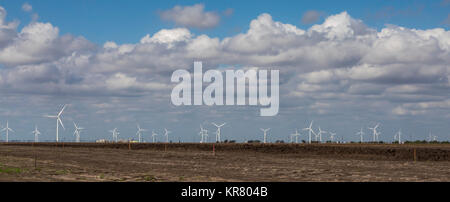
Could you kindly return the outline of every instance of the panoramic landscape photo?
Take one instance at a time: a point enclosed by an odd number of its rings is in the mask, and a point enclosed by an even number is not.
[[[0,182],[318,182],[450,182],[450,0],[346,1],[243,1],[232,0],[226,1],[66,0],[0,0]]]

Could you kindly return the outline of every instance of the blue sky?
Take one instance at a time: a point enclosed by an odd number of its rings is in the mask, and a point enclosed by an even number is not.
[[[173,131],[172,141],[199,141],[199,123],[209,130],[210,140],[214,139],[215,129],[210,122],[228,122],[222,132],[224,139],[235,139],[239,141],[263,138],[259,128],[270,127],[269,140],[282,139],[286,141],[295,128],[305,128],[312,119],[322,129],[335,132],[346,140],[359,140],[354,134],[363,126],[366,140],[372,137],[366,129],[380,122],[381,140],[391,141],[395,132],[401,128],[406,138],[426,139],[430,131],[441,140],[449,140],[450,98],[450,0],[424,1],[215,1],[108,1],[104,0],[64,1],[36,0],[22,1],[0,0],[0,125],[4,126],[7,120],[15,131],[9,139],[26,140],[34,139],[30,133],[36,124],[41,129],[43,140],[54,140],[54,120],[43,118],[44,114],[54,114],[63,103],[70,104],[62,117],[67,130],[61,132],[61,139],[73,141],[73,120],[87,129],[82,134],[81,140],[110,139],[112,135],[107,131],[117,126],[123,138],[136,138],[136,123],[149,130],[156,130],[160,135],[165,127]],[[280,70],[280,113],[273,117],[259,117],[259,108],[244,106],[173,106],[170,101],[171,88],[175,85],[169,81],[172,72],[181,68],[192,70],[193,61],[202,59],[205,69],[275,68]],[[152,140],[148,131],[144,136],[147,141]],[[0,140],[4,140],[4,133],[0,133]],[[303,130],[301,139],[307,139]]]
[[[33,11],[38,13],[40,21],[49,22],[60,28],[61,33],[70,33],[76,35],[81,35],[94,42],[101,44],[109,40],[115,41],[119,43],[136,43],[144,34],[153,33],[163,28],[174,27],[173,23],[161,20],[158,15],[159,11],[170,9],[176,5],[192,5],[204,2],[206,10],[222,12],[228,9],[233,9],[233,14],[223,19],[218,26],[213,29],[194,29],[193,33],[203,33],[221,38],[248,30],[248,22],[255,18],[262,13],[270,13],[275,20],[295,25],[304,29],[311,25],[301,23],[302,14],[310,10],[317,10],[325,13],[318,22],[322,21],[328,15],[346,11],[353,17],[362,20],[368,25],[380,29],[386,24],[393,24],[411,28],[426,29],[447,26],[442,24],[448,16],[449,6],[443,6],[446,1],[439,0],[407,1],[409,0],[384,1],[380,0],[368,1],[349,0],[343,1],[329,1],[325,0],[309,1],[280,1],[276,3],[268,0],[257,1],[253,0],[243,2],[231,0],[225,1],[157,1],[135,0],[131,2],[123,0],[111,1],[104,0],[56,1],[58,0],[15,1],[1,0],[0,4],[7,9],[9,14],[7,20],[20,19],[22,26],[30,21],[30,15],[22,11],[21,7],[25,1],[33,5]]]

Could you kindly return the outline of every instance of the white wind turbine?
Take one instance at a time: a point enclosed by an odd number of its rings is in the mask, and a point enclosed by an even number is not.
[[[363,137],[364,133],[362,127],[359,132],[358,132],[355,134],[360,136],[360,141],[362,144],[363,140]]]
[[[166,138],[166,143],[170,142],[169,141],[168,134],[172,132],[170,131],[168,131],[165,127],[164,131],[165,129],[165,134],[164,135]]]
[[[402,144],[401,139],[402,132],[401,129],[394,135],[394,140],[398,140],[398,144]]]
[[[261,132],[262,130],[264,134],[264,139],[263,143],[266,143],[267,132],[271,129],[270,128],[264,129],[260,128]]]
[[[44,117],[52,118],[56,118],[56,142],[59,142],[59,132],[58,134],[59,128],[59,123],[63,128],[65,130],[64,126],[60,118],[60,117],[67,105],[65,103],[63,107],[56,116],[53,116],[47,115]]]
[[[308,143],[311,144],[311,137],[312,133],[311,135],[312,132],[315,136],[316,135],[313,129],[312,130],[313,121],[311,121],[310,126],[308,128],[304,128],[303,130],[307,130],[309,133],[309,138]]]
[[[108,131],[112,133],[112,138],[114,142],[117,142],[118,140],[118,135],[121,133],[119,133],[117,128],[113,128],[115,129]]]
[[[137,124],[137,128],[138,130],[136,134],[138,135],[138,140],[139,138],[138,142],[141,143],[142,139],[141,136],[142,138],[142,132],[148,131],[145,129],[140,128],[140,126],[141,125]]]
[[[291,134],[291,142],[293,142],[293,137],[295,137],[295,143],[298,143],[298,136],[300,136],[300,133],[298,133],[298,129],[296,127],[295,132],[296,133]]]
[[[221,142],[221,127],[222,127],[227,123],[224,123],[220,125],[218,125],[213,122],[212,124],[216,127],[217,127],[216,136],[216,142]]]
[[[152,140],[154,144],[155,142],[155,138],[158,134],[153,131],[155,130],[152,130]]]
[[[202,141],[207,142],[208,142],[208,130],[207,129],[203,129],[203,132],[204,140]]]
[[[322,142],[322,134],[328,133],[325,131],[321,130],[320,125],[319,127],[319,134],[318,132],[316,136],[316,140],[317,142],[317,137],[319,137],[319,142]]]
[[[76,138],[76,142],[80,142],[80,136],[81,130],[85,129],[81,127],[78,127],[75,122],[73,122],[74,124],[75,129],[74,134]]]
[[[435,141],[437,141],[437,136],[433,135],[432,134],[430,131],[428,138],[428,142]]]
[[[337,133],[329,132],[330,136],[330,141],[333,142],[334,140],[334,136],[335,138],[336,134]]]
[[[206,141],[207,135],[207,130],[202,127],[202,125],[200,125],[200,130],[199,135],[201,136],[201,140],[200,143],[208,142]]]
[[[203,143],[204,138],[204,134],[203,129],[201,123],[200,125],[200,130],[199,134],[201,137],[200,143]]]
[[[41,134],[38,129],[36,125],[35,126],[34,132],[33,130],[32,133],[33,133],[35,138],[35,142],[38,142],[38,136]]]
[[[379,141],[378,140],[378,138],[379,134],[376,129],[378,128],[379,124],[379,122],[375,127],[371,128],[369,126],[369,129],[373,131],[373,142]]]
[[[14,129],[13,131],[10,127],[9,129],[8,121],[7,120],[6,127],[1,130],[2,131],[6,131],[6,142],[9,142],[9,132],[8,134],[9,131],[14,132]]]

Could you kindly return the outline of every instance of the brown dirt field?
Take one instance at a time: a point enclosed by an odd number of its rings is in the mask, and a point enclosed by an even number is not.
[[[215,144],[215,156],[212,152],[213,144],[179,143],[166,144],[162,143],[132,143],[130,151],[127,144],[75,143],[40,143],[36,144],[28,143],[0,143],[0,181],[233,181],[237,182],[242,181],[450,181],[450,145],[386,145],[364,144],[242,144]],[[416,162],[414,162],[414,149],[416,153]]]

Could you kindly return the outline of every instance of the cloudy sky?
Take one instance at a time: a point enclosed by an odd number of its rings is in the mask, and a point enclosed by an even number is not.
[[[288,1],[131,1],[10,1],[0,0],[0,124],[4,126],[7,120],[16,133],[10,134],[10,139],[33,140],[31,132],[36,124],[42,133],[41,140],[55,140],[55,121],[41,116],[56,114],[62,104],[70,104],[62,117],[66,130],[60,133],[60,140],[73,141],[73,120],[87,129],[82,134],[81,140],[112,139],[108,130],[118,127],[121,138],[136,138],[136,124],[161,134],[165,127],[172,131],[170,139],[174,141],[199,141],[199,123],[209,129],[210,140],[214,139],[212,122],[228,122],[222,131],[222,138],[242,141],[262,138],[260,127],[270,127],[269,140],[287,139],[295,128],[305,128],[313,119],[316,127],[335,132],[346,140],[359,140],[355,133],[363,126],[367,139],[371,138],[366,128],[380,122],[380,140],[391,141],[396,131],[402,127],[404,138],[425,139],[430,131],[441,140],[449,140],[450,133],[450,1],[316,1],[312,2]],[[260,107],[236,106],[175,106],[171,104],[170,94],[174,85],[170,80],[172,72],[178,69],[193,70],[193,61],[202,60],[204,69],[245,69],[252,68],[280,70],[280,113],[273,117],[259,117]],[[150,142],[150,133],[146,132],[143,137]],[[2,132],[0,140],[6,139]]]

